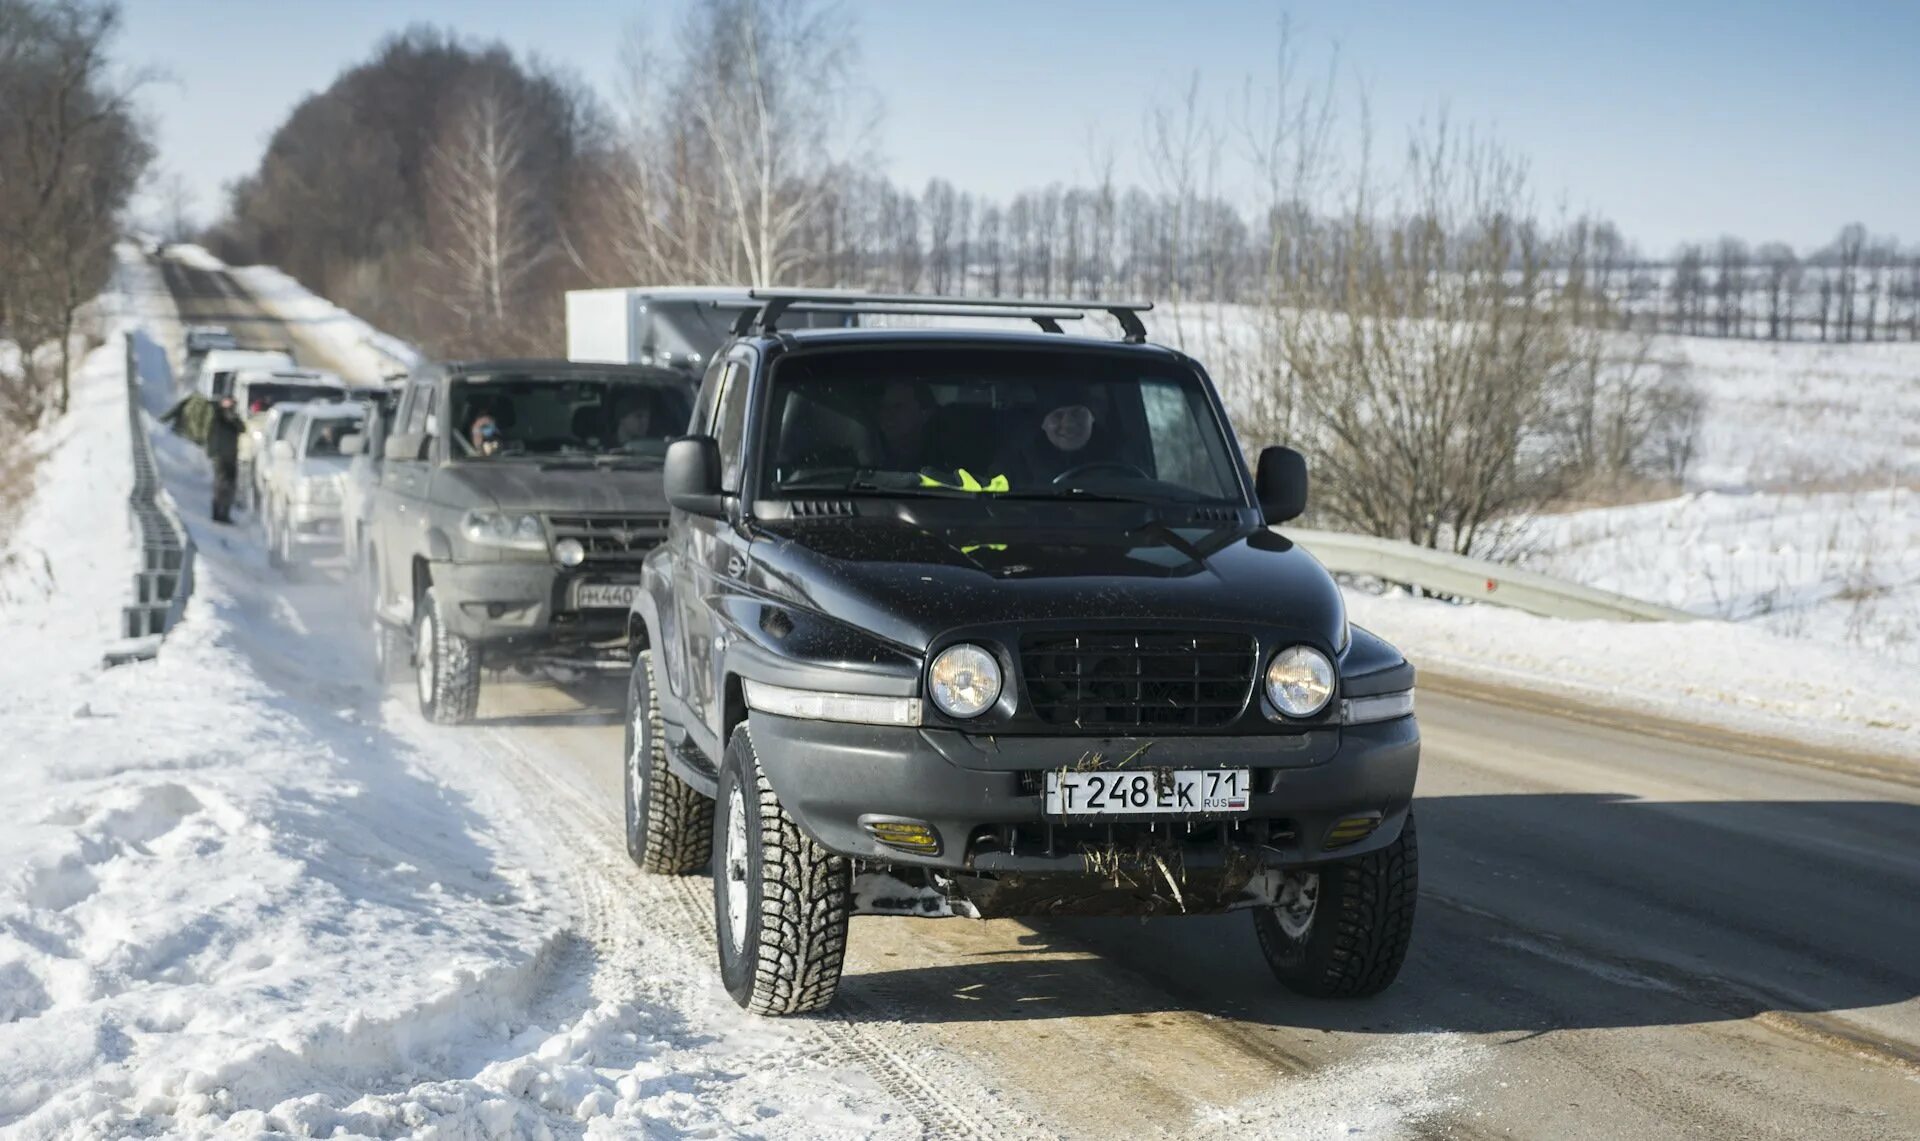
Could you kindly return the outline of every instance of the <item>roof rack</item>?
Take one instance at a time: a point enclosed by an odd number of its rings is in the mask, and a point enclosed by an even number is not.
[[[1013,299],[904,294],[880,294],[843,290],[753,289],[746,296],[756,304],[742,310],[732,324],[733,335],[777,332],[779,317],[788,312],[818,312],[860,314],[928,316],[985,316],[1032,320],[1045,332],[1061,333],[1060,320],[1080,320],[1089,312],[1106,312],[1119,323],[1126,343],[1144,343],[1147,331],[1138,314],[1152,309],[1152,302],[1118,302],[1093,300]]]

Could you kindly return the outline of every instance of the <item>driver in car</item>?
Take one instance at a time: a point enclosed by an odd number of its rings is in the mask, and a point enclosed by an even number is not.
[[[501,450],[502,438],[497,422],[491,414],[482,412],[473,422],[470,428],[469,440],[474,454],[481,456],[494,456]]]
[[[1024,476],[1024,483],[1049,484],[1065,473],[1113,459],[1102,421],[1105,407],[1104,393],[1096,386],[1089,386],[1052,405],[1041,417],[1035,430],[1016,439],[996,458],[994,470]]]

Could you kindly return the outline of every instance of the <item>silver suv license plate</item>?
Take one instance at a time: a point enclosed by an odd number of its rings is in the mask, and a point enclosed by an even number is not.
[[[639,588],[637,583],[575,582],[571,587],[572,602],[574,609],[628,609]]]
[[[1140,770],[1121,772],[1049,772],[1045,774],[1045,811],[1051,815],[1117,815],[1243,812],[1249,810],[1250,770]]]

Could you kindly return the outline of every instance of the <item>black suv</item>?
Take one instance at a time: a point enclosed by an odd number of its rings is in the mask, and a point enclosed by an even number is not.
[[[1279,981],[1311,996],[1371,995],[1393,981],[1409,942],[1418,874],[1411,802],[1418,761],[1412,667],[1386,642],[1348,623],[1335,581],[1308,553],[1271,528],[1303,511],[1307,470],[1297,451],[1268,447],[1248,472],[1210,378],[1192,358],[1146,343],[1138,305],[760,292],[702,381],[690,432],[666,452],[669,539],[649,555],[634,606],[626,768],[627,847],[645,869],[684,875],[712,865],[722,979],[743,1007],[777,1015],[822,1008],[836,992],[849,916],[1165,915],[1246,909]],[[1017,316],[1040,332],[914,329],[782,330],[784,313],[839,312]],[[1059,335],[1062,321],[1106,310],[1126,334],[1118,343]]]
[[[390,678],[411,660],[422,713],[435,722],[456,724],[475,713],[482,669],[540,662],[626,670],[627,617],[646,553],[665,535],[667,516],[660,475],[668,443],[688,422],[693,392],[690,380],[671,370],[550,360],[505,360],[428,364],[407,379],[383,444],[384,461],[371,492],[359,559],[382,675]]]

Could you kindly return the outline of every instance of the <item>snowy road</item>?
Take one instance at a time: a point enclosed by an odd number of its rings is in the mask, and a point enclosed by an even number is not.
[[[1920,769],[1868,766],[1841,773],[1780,751],[1702,732],[1677,739],[1566,716],[1521,695],[1427,689],[1420,710],[1426,743],[1419,806],[1424,869],[1419,932],[1405,974],[1384,997],[1357,1005],[1314,1002],[1282,994],[1266,974],[1244,916],[1176,921],[856,921],[841,1016],[806,1023],[796,1050],[828,1055],[868,1074],[932,1135],[1217,1136],[1431,1135],[1879,1137],[1920,1134]],[[567,1019],[658,970],[697,971],[706,958],[705,879],[666,883],[634,873],[618,846],[620,732],[617,689],[509,683],[488,688],[476,726],[438,731],[419,724],[402,691],[377,695],[341,587],[324,579],[286,588],[286,629],[307,641],[279,663],[286,687],[347,684],[393,734],[466,758],[563,875],[577,940],[555,957],[542,1000]],[[185,319],[228,322],[251,340],[292,340],[304,360],[328,363],[330,342],[297,324],[273,322],[227,274],[167,262],[166,278]],[[268,575],[238,537],[206,555],[234,571]]]

